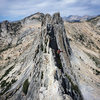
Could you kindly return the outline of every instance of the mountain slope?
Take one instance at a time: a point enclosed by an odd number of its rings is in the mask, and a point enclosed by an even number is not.
[[[84,96],[85,100],[99,100],[100,96],[100,40],[100,27],[98,23],[99,23],[100,18],[99,17],[95,17],[97,18],[91,19],[91,20],[87,22],[75,23],[70,23],[66,22],[64,23],[65,25],[66,32],[70,42],[70,46],[71,46],[73,52],[72,53],[71,63],[73,68],[74,72],[75,73],[81,88],[83,96]]]
[[[25,19],[21,21],[20,22],[20,29],[17,28],[17,27],[14,29],[18,29],[16,33],[14,30],[14,34],[12,28],[15,25],[11,26],[5,22],[1,24],[1,31],[2,29],[1,36],[1,41],[5,40],[1,45],[0,49],[2,49],[0,53],[0,58],[1,56],[0,63],[0,74],[0,79],[1,91],[0,89],[1,98],[2,98],[6,99],[10,97],[8,96],[13,96],[16,92],[16,96],[15,96],[11,99],[18,99],[18,95],[20,97],[22,95],[21,90],[26,79],[30,82],[32,77],[31,74],[32,73],[33,73],[32,69],[36,68],[33,66],[38,66],[38,61],[39,63],[40,58],[36,58],[36,56],[38,53],[39,46],[40,42],[40,35],[41,29],[40,31],[41,25],[41,23],[38,19],[32,20],[28,18],[29,19]],[[21,92],[19,93],[21,94],[17,95],[19,91]],[[17,23],[15,22],[14,24],[16,25]],[[8,45],[8,43],[9,39],[10,41]],[[41,15],[37,17],[41,18],[40,17]],[[11,28],[11,30],[8,29]],[[4,48],[4,49],[1,48],[5,47]],[[6,91],[10,90],[9,91],[9,92]],[[5,37],[4,35],[5,32]],[[39,15],[38,13],[37,15]],[[11,24],[13,24],[12,22]],[[12,31],[12,35],[11,33]],[[34,63],[33,61],[34,59]],[[4,93],[4,97],[3,95]],[[36,18],[36,15],[35,16]],[[34,19],[34,16],[33,17]],[[34,73],[35,75],[35,72]]]
[[[48,14],[37,13],[24,19],[17,22],[13,22],[11,23],[7,21],[0,23],[0,79],[0,99],[3,100],[99,100],[100,96],[99,95],[100,91],[99,87],[100,83],[99,55],[100,51],[99,36],[99,28],[95,31],[97,24],[94,25],[92,22],[77,23],[73,23],[63,22],[62,18],[61,18],[59,13],[56,13],[52,16]],[[64,52],[58,53],[59,49]]]

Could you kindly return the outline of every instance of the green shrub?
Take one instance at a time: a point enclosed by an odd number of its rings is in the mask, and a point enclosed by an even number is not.
[[[41,44],[41,51],[43,51],[43,44]]]
[[[23,87],[23,89],[22,89],[25,95],[26,95],[28,90],[29,84],[28,80],[27,78],[24,82]]]
[[[43,79],[43,70],[41,73],[41,79]]]

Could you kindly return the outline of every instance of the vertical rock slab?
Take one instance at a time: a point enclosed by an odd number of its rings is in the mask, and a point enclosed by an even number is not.
[[[55,13],[51,18],[51,16],[47,14],[44,19],[42,23],[42,29],[45,29],[42,31],[42,35],[44,39],[42,40],[47,41],[45,40],[49,40],[49,52],[51,48],[51,50],[53,55],[52,55],[53,57],[55,66],[57,66],[58,67],[55,74],[55,79],[59,81],[59,85],[63,94],[67,94],[71,96],[73,99],[74,100],[82,100],[83,98],[81,94],[79,87],[78,89],[78,84],[76,80],[76,78],[73,72],[72,72],[70,60],[71,52],[71,50],[65,30],[62,18],[61,18],[59,13]],[[64,51],[59,54],[57,54],[57,50],[59,50]],[[44,46],[46,49],[46,45],[47,46],[45,42],[44,42]],[[60,70],[60,74],[59,72]]]

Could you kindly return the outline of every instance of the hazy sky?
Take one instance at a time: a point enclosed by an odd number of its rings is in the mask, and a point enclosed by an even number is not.
[[[16,20],[21,19],[25,17],[35,13],[38,12],[48,13],[53,14],[55,12],[60,12],[61,14],[61,16],[76,15],[96,15],[100,14],[100,0],[0,0],[0,21],[5,20]]]

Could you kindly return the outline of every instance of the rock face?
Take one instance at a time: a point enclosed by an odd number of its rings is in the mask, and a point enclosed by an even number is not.
[[[35,14],[30,16],[20,21],[11,23],[7,21],[0,23],[0,76],[0,100],[88,100],[88,96],[84,93],[88,90],[84,90],[85,86],[84,84],[84,88],[82,87],[81,82],[87,83],[87,86],[89,81],[87,78],[87,81],[82,81],[79,75],[81,75],[82,71],[83,70],[79,71],[80,70],[76,69],[81,67],[78,65],[79,60],[76,57],[77,52],[74,50],[74,46],[70,46],[69,41],[67,37],[65,27],[68,27],[67,29],[71,30],[66,24],[70,25],[70,23],[66,23],[64,28],[64,23],[59,13],[56,13],[52,16],[48,14],[45,15],[41,13],[37,13]],[[61,50],[62,52],[58,54],[58,50]],[[90,91],[89,98],[90,98],[92,94]],[[72,36],[68,34],[67,30],[68,38]],[[77,46],[77,51],[79,51],[79,49]],[[85,71],[83,71],[83,75],[85,73],[86,75]],[[98,97],[99,92],[97,95]],[[89,78],[91,78],[90,75]],[[95,100],[97,99],[92,99]],[[75,61],[74,60],[75,57]]]
[[[58,99],[63,100],[65,98],[67,100],[68,96],[69,95],[72,99],[77,100],[82,100],[82,98],[80,90],[79,90],[77,85],[78,85],[76,81],[75,80],[74,74],[72,73],[70,61],[71,49],[68,41],[67,38],[62,18],[61,18],[59,13],[57,13],[52,16],[54,17],[51,17],[48,13],[44,18],[42,24],[42,32],[43,42],[44,52],[46,52],[46,56],[45,54],[46,59],[48,59],[48,64],[50,63],[51,64],[46,66],[47,71],[46,69],[45,73],[44,71],[42,71],[44,76],[42,86],[43,89],[45,89],[45,91],[41,91],[44,93],[41,93],[43,100],[49,100],[47,99],[56,100],[54,99],[60,100]],[[64,53],[58,54],[57,55],[57,51],[58,49],[63,50]],[[49,68],[50,69],[50,73],[49,71],[47,75],[47,72]],[[51,96],[47,94],[52,94],[51,95]],[[49,78],[47,78],[48,75]],[[55,90],[52,89],[55,88]],[[47,76],[45,76],[46,74]],[[46,84],[45,82],[46,80]],[[56,87],[55,85],[56,83]],[[46,89],[47,87],[47,91]],[[48,92],[50,91],[50,93]]]

